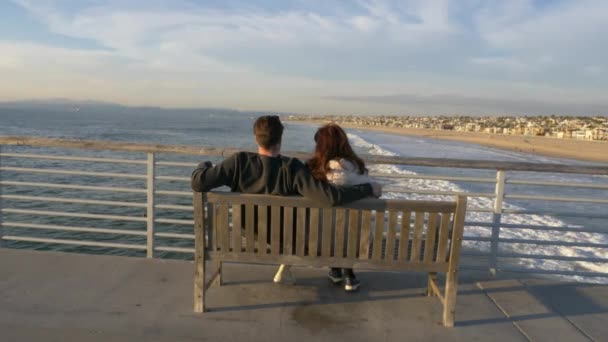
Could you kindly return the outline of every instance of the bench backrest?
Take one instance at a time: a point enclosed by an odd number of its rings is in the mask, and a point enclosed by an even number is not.
[[[257,195],[223,192],[195,193],[195,222],[196,236],[204,237],[205,251],[211,256],[220,256],[225,260],[249,262],[266,262],[273,260],[285,263],[350,267],[381,266],[398,266],[404,269],[439,271],[447,271],[450,264],[457,265],[460,251],[466,205],[466,196],[457,196],[456,202],[442,201],[397,200],[365,199],[337,207],[324,208],[306,198]]]

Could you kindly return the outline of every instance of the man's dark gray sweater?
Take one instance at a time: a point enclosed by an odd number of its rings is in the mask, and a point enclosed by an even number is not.
[[[193,173],[191,186],[194,191],[205,192],[217,187],[224,186],[230,187],[231,191],[254,194],[267,194],[283,196],[300,195],[311,199],[323,206],[332,206],[350,202],[373,195],[372,185],[366,184],[344,187],[336,187],[326,182],[316,180],[311,174],[307,166],[298,159],[283,156],[271,157],[249,152],[239,152],[226,159],[220,164],[212,167],[210,162],[201,162]]]

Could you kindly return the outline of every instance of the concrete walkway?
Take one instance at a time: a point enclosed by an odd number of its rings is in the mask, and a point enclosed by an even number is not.
[[[271,281],[275,267],[230,264],[225,267],[225,285],[209,291],[209,312],[201,315],[192,314],[192,266],[191,262],[0,249],[0,341],[283,341],[561,341],[608,341],[608,286],[560,283],[546,280],[483,280],[473,274],[462,276],[456,312],[456,327],[450,329],[440,326],[441,308],[437,299],[423,296],[425,279],[423,275],[367,272],[358,273],[363,284],[359,293],[349,294],[327,283],[325,269],[295,268],[298,285],[275,285]]]

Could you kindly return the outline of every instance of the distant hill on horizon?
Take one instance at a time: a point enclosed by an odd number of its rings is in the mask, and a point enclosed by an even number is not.
[[[0,109],[25,110],[36,110],[51,113],[55,112],[68,113],[82,113],[83,115],[114,114],[152,115],[181,114],[191,115],[204,114],[224,114],[247,115],[261,115],[266,114],[287,115],[292,113],[282,113],[266,111],[245,111],[232,109],[207,107],[195,108],[174,108],[150,106],[130,106],[109,102],[90,100],[74,100],[63,98],[56,98],[52,99],[36,99],[30,100],[0,101]]]

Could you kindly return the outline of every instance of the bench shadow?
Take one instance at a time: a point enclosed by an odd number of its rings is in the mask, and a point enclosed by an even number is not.
[[[466,327],[490,324],[511,323],[568,316],[608,313],[607,300],[602,303],[597,300],[603,296],[608,297],[608,286],[599,284],[579,283],[567,283],[556,281],[544,281],[527,283],[522,282],[515,286],[507,286],[481,290],[475,284],[480,281],[521,280],[516,276],[503,276],[498,279],[487,276],[482,273],[465,275],[460,282],[461,287],[466,286],[458,291],[458,297],[483,294],[487,296],[497,292],[521,291],[525,290],[546,307],[547,312],[526,314],[496,318],[465,320],[459,320],[457,314],[456,327]],[[362,285],[358,292],[352,293],[346,293],[342,288],[330,284],[326,278],[318,275],[298,278],[296,286],[315,288],[318,292],[316,298],[303,300],[288,300],[281,302],[248,304],[222,307],[210,307],[209,312],[230,312],[313,305],[327,305],[396,300],[411,298],[426,298],[426,274],[413,272],[402,273],[398,272],[386,272],[362,271],[357,273]],[[229,277],[223,286],[235,286],[255,284],[266,284],[284,289],[293,285],[281,285],[272,283],[272,276],[265,279],[246,279],[230,281]],[[438,298],[428,298],[429,302],[435,301],[439,304]],[[440,281],[445,280],[440,276]]]
[[[309,289],[314,288],[317,292],[317,298],[306,300],[288,300],[280,302],[238,305],[222,307],[209,307],[209,312],[229,312],[312,305],[326,305],[396,300],[410,298],[426,298],[430,301],[435,301],[439,303],[438,298],[426,297],[426,274],[420,273],[405,273],[383,272],[363,271],[356,274],[362,285],[358,291],[351,293],[345,292],[343,288],[329,283],[327,278],[318,276],[298,278],[296,285],[273,284],[272,278],[248,280],[231,280],[226,277],[224,283],[219,289],[226,287],[258,284],[262,285],[275,286],[281,291],[288,290],[292,286],[295,292],[297,287],[305,287]],[[482,290],[459,290],[459,295],[479,294]]]

